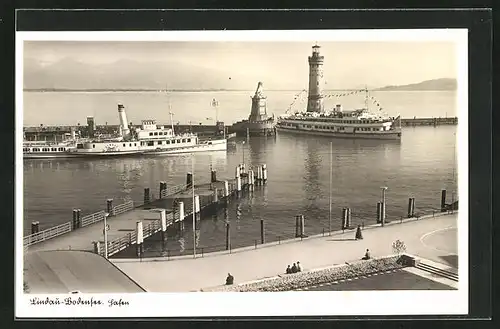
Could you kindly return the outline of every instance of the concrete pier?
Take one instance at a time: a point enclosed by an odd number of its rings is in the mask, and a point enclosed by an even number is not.
[[[161,181],[158,199],[153,199],[153,195],[149,188],[144,188],[144,204],[135,207],[131,201],[120,205],[114,205],[112,198],[106,200],[106,212],[101,212],[81,217],[81,209],[73,209],[73,221],[39,233],[39,223],[32,223],[32,232],[37,237],[26,236],[24,240],[26,252],[49,250],[81,250],[102,253],[108,250],[109,257],[135,244],[138,257],[143,253],[142,246],[144,240],[159,232],[164,240],[166,227],[176,225],[178,230],[183,231],[185,218],[191,216],[194,210],[198,221],[218,208],[222,199],[222,205],[227,204],[230,198],[244,196],[244,190],[248,184],[248,177],[241,177],[241,166],[237,166],[237,172],[239,176],[231,180],[213,181],[214,176],[212,171],[210,183],[195,185],[193,188],[192,173],[187,173],[186,186],[167,189],[167,182]],[[107,230],[108,248],[104,248],[104,224],[102,220],[107,215]],[[193,189],[195,194],[193,199]],[[219,190],[221,195],[219,200]]]

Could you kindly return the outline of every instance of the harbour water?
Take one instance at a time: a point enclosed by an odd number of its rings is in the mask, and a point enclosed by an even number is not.
[[[293,236],[296,214],[306,215],[306,234],[321,233],[323,229],[328,230],[330,141],[333,145],[332,229],[339,229],[342,206],[352,208],[353,223],[373,223],[381,186],[387,186],[387,217],[394,219],[406,214],[408,197],[415,197],[417,212],[439,207],[441,189],[445,188],[456,197],[456,126],[404,128],[401,142],[381,141],[345,140],[280,134],[276,137],[254,138],[244,145],[238,140],[228,146],[228,152],[148,158],[24,160],[24,233],[29,234],[31,221],[39,221],[41,230],[71,220],[72,208],[81,208],[83,215],[104,209],[107,198],[114,198],[116,203],[131,199],[139,203],[143,200],[143,187],[150,187],[155,194],[162,179],[171,185],[183,184],[194,160],[195,167],[195,182],[209,182],[211,165],[220,179],[234,177],[234,167],[243,161],[249,165],[267,163],[269,183],[254,193],[252,198],[243,198],[232,203],[227,213],[231,226],[232,247],[251,245],[260,238],[260,218],[265,219],[266,241]],[[127,108],[129,120],[137,122],[141,119],[156,118],[158,122],[169,123],[165,94],[151,93],[29,93],[24,96],[24,112],[25,124],[73,124],[79,121],[83,123],[87,115],[94,115],[98,124],[117,122],[116,103],[123,102]],[[249,115],[250,92],[194,93],[173,93],[169,96],[176,119],[181,122],[200,121],[216,115],[210,107],[210,100],[215,97],[220,101],[219,118],[229,124]],[[404,117],[433,117],[456,116],[455,92],[380,92],[376,95],[390,116],[400,114]],[[225,244],[225,221],[223,211],[217,217],[201,221],[197,235],[197,247],[208,250]],[[282,113],[296,93],[292,92],[268,92],[269,112]],[[186,234],[169,238],[168,248],[175,251],[193,246],[190,226],[186,225]],[[151,242],[146,248],[158,250],[157,244]],[[354,105],[362,105],[363,99],[350,102]]]

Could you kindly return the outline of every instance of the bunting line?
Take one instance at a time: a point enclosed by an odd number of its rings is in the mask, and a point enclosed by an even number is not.
[[[358,89],[360,90],[355,90],[348,92],[339,93],[333,94],[324,94],[323,97],[325,99],[337,98],[349,96],[354,95],[356,95],[360,93],[368,93],[368,89]],[[303,89],[293,97],[293,101],[292,102],[289,106],[287,111],[285,112],[287,113],[291,110],[292,106],[297,103],[297,101],[303,102],[304,100],[304,96],[307,92],[307,90]],[[367,99],[371,100],[371,104],[376,105],[378,111],[382,111],[382,108],[379,101],[373,96],[368,96]]]

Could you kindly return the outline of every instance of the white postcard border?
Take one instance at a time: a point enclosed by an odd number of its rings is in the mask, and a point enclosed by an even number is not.
[[[372,42],[393,41],[410,42],[427,41],[447,41],[456,43],[458,56],[457,67],[458,76],[457,103],[459,120],[457,142],[460,205],[458,234],[459,264],[459,290],[453,291],[376,291],[252,293],[153,293],[109,295],[85,294],[81,296],[89,300],[101,300],[105,306],[30,305],[30,299],[37,297],[63,300],[69,295],[24,295],[22,286],[23,264],[23,220],[23,169],[22,147],[15,147],[16,182],[15,186],[16,214],[15,229],[16,235],[15,262],[16,266],[15,297],[15,313],[17,317],[55,318],[64,317],[137,317],[252,316],[345,315],[416,315],[467,314],[468,310],[468,103],[468,47],[467,43],[468,31],[464,29],[407,29],[401,30],[306,30],[284,31],[156,31],[82,32],[16,32],[16,127],[15,131],[16,145],[22,145],[23,107],[23,41],[56,41],[249,41],[306,41],[312,43],[326,41],[368,41]],[[128,301],[128,306],[109,307],[107,303],[111,299]]]

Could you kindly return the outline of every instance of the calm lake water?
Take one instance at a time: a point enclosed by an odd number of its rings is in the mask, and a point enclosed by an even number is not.
[[[24,233],[29,233],[31,221],[40,221],[41,230],[71,220],[73,207],[81,208],[84,215],[104,209],[107,198],[114,198],[116,203],[126,200],[142,201],[144,187],[149,187],[156,195],[160,181],[165,180],[170,186],[184,183],[186,174],[195,161],[195,182],[209,182],[211,166],[216,169],[219,179],[234,177],[234,167],[244,159],[248,165],[267,163],[269,179],[267,186],[256,190],[251,198],[243,198],[231,204],[228,211],[233,247],[253,244],[255,239],[260,239],[260,218],[266,219],[266,241],[293,235],[296,214],[304,214],[306,218],[306,234],[315,234],[328,229],[330,142],[333,142],[332,228],[340,229],[341,207],[352,207],[353,224],[374,222],[376,205],[380,198],[380,186],[387,186],[387,216],[394,219],[406,214],[408,197],[415,197],[417,212],[439,207],[441,189],[446,188],[449,192],[449,202],[457,189],[456,150],[456,126],[403,128],[402,142],[384,141],[332,140],[324,138],[280,134],[274,138],[253,138],[247,145],[238,140],[225,152],[143,159],[139,158],[24,160]],[[168,123],[169,118],[166,95],[157,93],[46,93],[26,92],[24,98],[24,125],[84,123],[87,115],[94,115],[98,124],[118,123],[116,103],[121,102],[125,104],[130,121],[138,122],[142,119],[155,118],[160,123]],[[229,124],[249,116],[251,92],[194,92],[190,93],[172,93],[168,96],[177,122],[202,121],[215,116],[209,101],[215,97],[220,101],[219,118]],[[389,115],[400,114],[404,117],[433,117],[456,116],[455,92],[379,92],[374,94]],[[224,217],[222,213],[215,217],[202,221],[197,232],[197,247],[223,246],[225,242]],[[269,92],[267,93],[269,112],[279,114],[287,108],[296,92]],[[185,236],[170,237],[167,248],[178,250],[192,246],[192,234],[187,222]],[[346,107],[363,105],[363,98],[358,96],[342,102]],[[158,243],[151,242],[145,247],[158,250]]]

